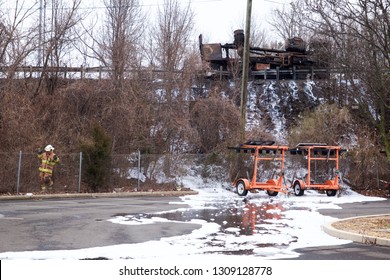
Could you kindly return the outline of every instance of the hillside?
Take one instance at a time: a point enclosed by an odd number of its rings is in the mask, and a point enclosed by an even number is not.
[[[79,153],[84,145],[94,145],[93,128],[99,128],[111,140],[110,152],[115,158],[115,164],[122,164],[124,169],[130,162],[124,158],[139,150],[144,158],[150,158],[141,164],[145,174],[152,172],[163,174],[168,178],[175,166],[171,163],[161,169],[156,165],[157,159],[170,154],[194,155],[207,159],[207,155],[218,154],[223,159],[228,158],[226,146],[239,144],[240,134],[237,84],[232,81],[210,81],[206,84],[188,87],[177,83],[170,85],[152,80],[126,80],[120,89],[107,80],[54,80],[50,90],[43,88],[37,92],[35,80],[24,80],[4,81],[1,93],[0,128],[1,151],[5,159],[0,170],[10,183],[3,186],[3,191],[9,192],[13,188],[18,165],[18,152],[23,151],[24,166],[22,170],[32,179],[23,179],[23,184],[33,183],[36,164],[35,149],[51,143],[62,157],[64,166],[61,175],[70,177],[64,181],[63,186],[68,188],[76,183],[73,176],[78,174]],[[379,153],[380,147],[363,111],[355,109],[346,89],[330,81],[283,81],[260,80],[249,82],[246,139],[271,139],[280,144],[293,146],[300,142],[324,142],[350,149],[342,168],[351,186],[367,190],[383,188],[390,180],[386,158]],[[150,175],[144,184],[151,185],[159,181]],[[115,186],[108,186],[109,189],[129,183],[122,179],[116,181]],[[208,166],[210,162],[200,160],[197,164]]]
[[[320,104],[323,99],[315,88],[315,82],[311,81],[284,81],[280,82],[274,81],[258,81],[252,82],[249,88],[249,93],[247,117],[247,131],[252,131],[260,128],[271,135],[278,142],[282,144],[288,144],[288,133],[290,128],[295,125],[299,117],[305,110],[314,108]]]
[[[349,151],[341,160],[341,170],[346,184],[368,195],[373,194],[386,195],[390,194],[389,177],[386,170],[389,166],[384,155],[380,153],[380,146],[371,131],[369,118],[363,110],[359,110],[357,102],[348,96],[348,88],[343,86],[337,89],[331,81],[262,81],[252,82],[249,92],[247,129],[248,135],[260,130],[260,135],[267,137],[282,145],[288,145],[292,147],[297,144],[303,142],[326,143],[330,145],[338,145]],[[336,95],[331,94],[331,90],[335,91]],[[292,177],[292,173],[286,175]]]

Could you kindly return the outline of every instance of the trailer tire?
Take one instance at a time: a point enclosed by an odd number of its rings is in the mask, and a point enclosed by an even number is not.
[[[295,196],[302,196],[304,193],[304,191],[301,186],[299,181],[296,181],[293,186],[293,189]]]
[[[332,197],[330,196],[335,196],[337,194],[337,190],[326,190],[326,192],[327,196]]]
[[[241,180],[237,182],[236,186],[237,194],[240,196],[246,196],[248,192],[248,190],[246,189],[244,181]]]
[[[267,194],[270,196],[277,196],[278,194],[278,192],[276,191],[267,190]]]

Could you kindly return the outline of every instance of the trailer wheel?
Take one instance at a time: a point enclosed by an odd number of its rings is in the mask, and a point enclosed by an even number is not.
[[[337,190],[326,190],[327,197],[328,196],[335,196],[337,192]]]
[[[276,191],[267,190],[267,194],[270,196],[277,196],[278,194],[278,192]]]
[[[244,181],[240,180],[241,181],[238,181],[236,185],[237,193],[240,196],[246,196],[248,192],[249,191],[245,188],[245,184]]]
[[[294,194],[297,196],[302,196],[304,193],[304,191],[301,186],[299,182],[300,181],[296,181],[293,186]]]

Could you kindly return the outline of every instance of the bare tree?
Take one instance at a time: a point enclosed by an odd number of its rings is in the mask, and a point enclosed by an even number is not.
[[[111,77],[115,84],[116,88],[121,88],[124,79],[126,75],[126,70],[137,68],[138,70],[141,59],[138,54],[142,53],[140,40],[141,40],[145,27],[145,18],[138,0],[105,0],[105,19],[101,35],[96,35],[92,34],[93,39],[98,48],[91,47],[97,60],[105,66],[111,69],[112,73]]]
[[[63,0],[52,0],[51,5],[51,16],[47,17],[44,23],[44,28],[42,44],[43,71],[42,72],[34,95],[37,96],[41,89],[42,82],[45,80],[48,94],[51,95],[55,92],[59,75],[58,67],[61,65],[63,56],[70,51],[66,48],[73,46],[73,41],[78,39],[76,33],[72,31],[76,25],[80,22],[81,19],[78,14],[78,9],[82,0],[73,0],[68,7],[67,2],[69,1]]]
[[[152,27],[151,34],[152,38],[151,43],[152,43],[151,50],[153,53],[153,61],[155,61],[157,65],[166,71],[174,72],[182,67],[187,48],[191,45],[191,37],[194,25],[194,14],[189,3],[185,8],[181,7],[178,0],[164,0],[163,6],[159,9],[157,17],[157,23]]]
[[[388,32],[390,28],[390,6],[388,0],[360,0],[353,3],[346,0],[337,1],[333,0],[316,1],[312,0],[304,0],[305,8],[312,14],[307,19],[308,26],[331,39],[333,43],[337,48],[338,60],[343,62],[343,69],[351,84],[355,85],[353,98],[358,101],[360,108],[365,111],[365,118],[371,120],[372,125],[376,127],[389,162],[390,160],[390,121],[390,96],[388,90],[390,83],[389,75],[390,65],[390,48]],[[355,83],[356,79],[361,80],[359,84]]]
[[[278,36],[283,40],[290,38],[296,37],[300,37],[307,40],[307,36],[306,32],[305,27],[302,21],[302,17],[306,13],[301,4],[301,0],[297,0],[290,3],[290,6],[286,8],[283,4],[283,9],[277,9],[273,10],[272,18],[269,23],[273,26],[277,36]]]
[[[208,153],[218,151],[224,151],[228,145],[236,142],[240,137],[240,117],[238,108],[231,102],[226,99],[222,99],[218,96],[213,96],[207,99],[202,99],[196,102],[193,109],[191,111],[191,123],[196,129],[199,140],[199,151],[203,153]]]
[[[1,3],[0,19],[0,66],[2,76],[8,79],[2,79],[2,85],[0,89],[0,137],[1,151],[12,151],[16,146],[26,144],[34,131],[34,124],[27,124],[21,120],[21,116],[29,120],[33,119],[34,109],[29,103],[29,99],[20,88],[20,85],[15,78],[17,67],[24,63],[27,58],[35,49],[36,30],[34,26],[28,29],[24,29],[23,26],[28,20],[32,20],[33,14],[36,9],[36,4],[29,6],[24,2],[16,1],[11,9],[4,9]],[[8,162],[9,158],[4,158],[4,161]],[[18,135],[14,135],[16,130]]]
[[[10,79],[14,78],[15,68],[25,61],[32,52],[36,50],[37,28],[33,23],[30,28],[23,28],[23,26],[28,20],[32,20],[33,15],[37,8],[35,3],[28,7],[24,1],[16,1],[12,10],[14,13],[2,14],[0,16],[0,66],[6,66],[7,71],[4,74]]]
[[[270,37],[269,36],[269,32],[262,26],[261,22],[256,19],[260,18],[261,17],[255,14],[252,14],[251,21],[250,26],[251,24],[250,33],[250,46],[257,47],[268,47]],[[231,27],[231,35],[233,38],[234,31],[240,29],[245,30],[246,19],[244,14],[242,19],[238,23]]]
[[[254,20],[251,24],[250,45],[254,47],[268,47],[270,42],[269,39],[269,32],[265,29],[263,28],[261,24],[255,21]]]
[[[177,139],[184,139],[188,131],[188,115],[187,94],[190,89],[191,77],[185,72],[191,69],[189,62],[194,60],[189,57],[194,50],[191,39],[194,23],[194,15],[190,5],[182,8],[177,0],[165,0],[163,6],[158,10],[157,19],[150,31],[149,46],[149,62],[162,71],[161,78],[162,84],[159,85],[157,108],[155,114],[154,134],[156,139],[160,139],[163,144],[163,151],[172,151],[176,149],[177,145]]]

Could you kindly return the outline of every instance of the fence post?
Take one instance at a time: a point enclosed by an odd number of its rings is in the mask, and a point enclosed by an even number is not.
[[[295,82],[296,78],[296,66],[294,65],[292,70],[293,72],[293,79]]]
[[[82,165],[82,152],[80,152],[79,171],[78,186],[78,193],[82,192],[81,191],[81,181]]]
[[[20,179],[21,167],[22,152],[21,150],[19,154],[18,169],[17,180],[16,193],[19,194]]]
[[[141,163],[141,154],[139,149],[138,152],[138,178],[137,187],[137,191],[140,191],[140,178],[141,166],[140,161]]]

